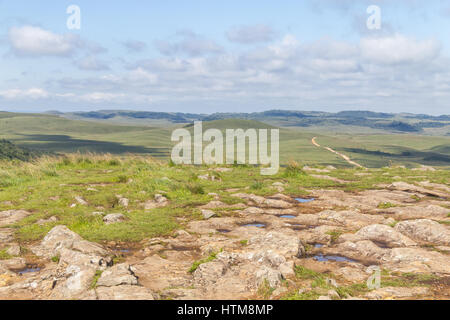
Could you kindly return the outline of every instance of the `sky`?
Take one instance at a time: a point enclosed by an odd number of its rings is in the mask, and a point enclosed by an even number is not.
[[[0,110],[21,112],[110,110],[117,109],[203,113],[226,112],[256,112],[273,109],[326,111],[365,110],[384,112],[406,112],[437,115],[450,113],[450,0],[251,0],[129,1],[0,0]],[[374,12],[367,9],[374,5],[380,9],[380,20],[372,20]],[[368,28],[367,20],[380,22],[379,28]],[[73,5],[79,8],[79,15],[67,9]]]

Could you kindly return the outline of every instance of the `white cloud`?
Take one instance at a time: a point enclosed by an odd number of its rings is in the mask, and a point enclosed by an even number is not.
[[[363,57],[369,61],[382,64],[396,64],[429,62],[438,56],[441,47],[437,41],[432,39],[420,41],[398,34],[392,35],[394,36],[371,38],[365,38],[361,40],[361,52]]]
[[[126,72],[114,72],[86,77],[67,77],[49,82],[48,87],[63,93],[48,94],[49,101],[63,105],[93,106],[149,108],[157,101],[158,107],[170,110],[177,107],[182,111],[209,112],[221,110],[236,111],[284,106],[291,108],[303,108],[308,109],[325,106],[329,108],[365,108],[415,112],[432,100],[435,107],[446,111],[449,96],[446,92],[450,78],[450,63],[441,54],[438,43],[433,40],[419,41],[400,35],[364,39],[357,43],[326,38],[312,42],[301,42],[294,35],[287,35],[279,41],[265,46],[238,52],[224,52],[216,54],[197,56],[186,55],[180,52],[172,57],[162,57],[138,61],[128,65]],[[18,92],[3,92],[2,97],[20,97]]]
[[[43,29],[39,27],[32,26],[28,26],[16,27],[12,27],[9,31],[9,41],[13,52],[19,56],[66,56],[71,55],[80,44],[79,39],[77,36],[70,34],[60,35]]]
[[[178,40],[174,42],[166,41],[156,41],[155,44],[157,49],[163,54],[169,56],[173,56],[178,54],[187,55],[192,57],[201,56],[208,54],[215,54],[223,52],[223,48],[219,45],[213,41],[205,38],[195,33],[188,31],[183,32],[179,32],[177,35]]]
[[[130,52],[140,52],[144,51],[147,47],[147,44],[141,41],[133,40],[129,40],[122,42],[123,46]]]
[[[2,91],[0,91],[0,96],[7,99],[42,99],[47,98],[49,97],[49,93],[45,90],[40,88],[32,88],[28,89],[13,89]]]
[[[89,55],[77,61],[76,62],[77,67],[82,70],[91,71],[99,71],[108,70],[109,68],[107,64],[96,57],[92,55]]]
[[[226,35],[229,41],[245,44],[249,44],[269,42],[275,39],[276,34],[274,30],[269,26],[261,24],[256,25],[251,25],[235,27],[229,31],[228,31]]]

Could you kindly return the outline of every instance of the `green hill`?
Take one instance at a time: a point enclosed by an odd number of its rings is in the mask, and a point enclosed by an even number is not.
[[[16,159],[25,161],[30,160],[34,155],[35,157],[36,153],[24,148],[21,148],[15,145],[9,141],[3,139],[1,140],[0,141],[0,160],[6,160],[4,159],[11,160]]]

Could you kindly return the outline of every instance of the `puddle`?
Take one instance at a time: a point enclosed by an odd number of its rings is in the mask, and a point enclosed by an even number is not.
[[[223,229],[217,229],[217,232],[222,233],[227,233],[231,232],[231,230]]]
[[[321,244],[314,244],[314,247],[317,248],[321,248],[325,245]]]
[[[242,226],[245,227],[250,227],[265,228],[266,226],[267,225],[260,223],[252,223],[250,224],[246,224]]]
[[[300,203],[306,203],[311,202],[315,200],[314,198],[295,198],[296,201]]]
[[[22,275],[30,273],[35,273],[40,271],[42,269],[40,268],[27,268],[23,269],[17,272],[20,275]]]
[[[340,256],[328,255],[325,256],[320,254],[320,255],[313,256],[314,260],[322,262],[330,261],[341,262],[355,262],[357,261],[344,257]]]
[[[296,218],[296,216],[292,215],[282,215],[278,217],[280,218],[291,219]]]

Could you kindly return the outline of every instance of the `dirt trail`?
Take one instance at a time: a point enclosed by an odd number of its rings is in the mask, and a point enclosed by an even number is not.
[[[354,166],[356,166],[360,168],[364,168],[365,170],[365,167],[356,162],[352,160],[347,156],[343,154],[336,151],[329,147],[323,147],[325,149],[331,152],[336,154],[345,160],[345,161]],[[317,143],[316,141],[317,137],[313,137],[315,138],[312,138],[312,144],[316,146],[317,147],[321,148],[322,146]]]

